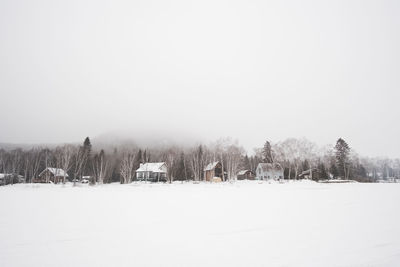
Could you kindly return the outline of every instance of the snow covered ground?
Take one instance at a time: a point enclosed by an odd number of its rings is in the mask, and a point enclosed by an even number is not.
[[[283,184],[273,184],[253,182],[240,182],[233,184],[144,184],[89,186],[72,187],[72,185],[17,185],[0,187],[0,266],[203,266],[400,266],[400,184],[363,184],[357,183],[335,184],[321,184],[310,182],[294,182]]]

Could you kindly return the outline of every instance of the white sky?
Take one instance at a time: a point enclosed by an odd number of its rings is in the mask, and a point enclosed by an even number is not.
[[[249,150],[264,143],[267,138],[274,142],[290,137],[305,137],[320,144],[334,143],[339,136],[345,138],[352,147],[363,155],[400,157],[399,101],[400,97],[400,1],[248,1],[186,1],[113,1],[1,0],[0,5],[0,142],[31,143],[81,141],[87,135],[94,137],[111,131],[146,132],[165,129],[168,134],[182,133],[208,139],[226,136],[237,138]]]

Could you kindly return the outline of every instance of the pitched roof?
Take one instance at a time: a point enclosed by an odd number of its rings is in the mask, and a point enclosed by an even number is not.
[[[300,174],[299,175],[299,176],[310,175],[311,173],[311,169],[313,173],[314,172],[318,172],[318,169],[314,168],[310,169],[304,171]]]
[[[274,171],[281,171],[282,169],[281,165],[278,163],[259,163],[258,166],[259,168],[260,166],[263,172]]]
[[[238,175],[244,175],[248,172],[252,172],[249,170],[242,170],[238,172]]]
[[[135,171],[140,172],[165,172],[162,168],[163,165],[165,165],[165,162],[157,162],[155,163],[148,163],[140,164],[140,167]]]
[[[15,176],[22,177],[24,176],[14,173],[0,173],[0,178],[2,178],[8,176]]]
[[[204,168],[204,171],[209,171],[214,169],[217,165],[218,163],[219,165],[219,161],[214,162],[210,163]]]
[[[58,177],[69,177],[67,173],[63,169],[59,168],[55,168],[47,167],[46,169],[42,171],[39,175],[40,176],[47,170],[55,176]]]

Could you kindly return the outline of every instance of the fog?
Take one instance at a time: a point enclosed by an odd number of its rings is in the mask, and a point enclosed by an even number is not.
[[[0,143],[38,143],[81,142],[85,137],[122,136],[134,139],[155,137],[208,142],[222,136],[237,138],[249,152],[255,147],[261,147],[266,139],[276,142],[291,137],[305,137],[321,145],[334,143],[338,137],[343,137],[351,147],[363,155],[400,157],[399,101],[400,97],[400,5],[397,1],[113,1],[1,0],[0,5]]]

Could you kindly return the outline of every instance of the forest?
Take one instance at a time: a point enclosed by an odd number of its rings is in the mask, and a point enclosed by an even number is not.
[[[400,178],[400,159],[362,157],[356,153],[344,139],[339,138],[334,145],[320,147],[305,138],[289,138],[283,141],[274,143],[267,141],[252,153],[248,155],[238,141],[228,137],[219,139],[209,144],[198,144],[191,146],[168,145],[152,148],[144,148],[131,144],[125,144],[113,147],[102,148],[91,144],[90,138],[86,137],[81,145],[77,144],[68,144],[52,147],[32,147],[28,149],[17,148],[11,149],[0,149],[0,174],[3,174],[2,184],[11,184],[21,182],[32,183],[41,171],[49,167],[63,169],[69,175],[64,177],[64,182],[68,181],[79,182],[84,177],[90,177],[90,184],[99,184],[115,182],[130,183],[136,180],[135,170],[143,163],[150,162],[165,162],[168,169],[168,182],[189,180],[198,181],[204,181],[203,169],[208,163],[216,161],[221,162],[225,173],[224,181],[236,181],[238,171],[249,170],[255,172],[257,165],[262,162],[269,163],[278,163],[283,167],[285,180],[294,180],[302,178],[301,173],[311,169],[319,173],[318,178],[311,178],[317,180],[339,179],[363,182],[371,182],[395,180]]]

